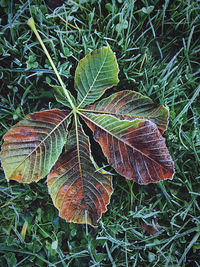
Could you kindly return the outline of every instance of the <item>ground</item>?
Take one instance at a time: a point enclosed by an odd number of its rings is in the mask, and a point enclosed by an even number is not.
[[[198,200],[200,193],[200,127],[199,123],[200,111],[199,101],[200,49],[200,10],[199,1],[163,1],[159,0],[125,1],[91,1],[87,0],[49,1],[35,0],[25,1],[1,0],[0,60],[1,82],[0,125],[1,145],[5,133],[15,124],[27,114],[46,109],[63,107],[55,99],[49,83],[58,84],[56,77],[37,40],[27,25],[27,20],[32,16],[67,88],[74,94],[74,74],[79,60],[91,51],[109,44],[116,55],[120,70],[119,77],[120,83],[110,91],[115,92],[127,89],[136,91],[148,96],[156,103],[161,103],[169,108],[170,114],[168,129],[164,135],[168,147],[175,164],[175,179],[145,186],[138,185],[114,173],[113,183],[114,191],[107,212],[103,215],[96,228],[85,225],[70,224],[58,217],[58,212],[53,205],[46,186],[46,178],[39,182],[26,185],[12,181],[7,184],[2,167],[0,171],[0,266],[154,266],[200,266],[200,209]],[[105,164],[101,158],[99,164]]]

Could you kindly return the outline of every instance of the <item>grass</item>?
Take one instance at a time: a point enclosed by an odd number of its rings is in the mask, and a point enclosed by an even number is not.
[[[199,122],[200,112],[199,100],[200,50],[200,19],[199,15],[200,9],[198,1],[162,1],[158,0],[126,1],[66,1],[65,5],[52,11],[47,4],[53,1],[32,0],[10,1],[1,0],[0,63],[1,81],[0,125],[1,145],[3,134],[27,114],[44,109],[63,107],[54,98],[48,83],[58,84],[52,69],[35,37],[26,24],[29,17],[33,16],[44,41],[65,83],[73,95],[73,77],[78,61],[91,50],[104,46],[108,42],[117,57],[120,69],[120,84],[110,91],[115,92],[125,89],[134,90],[151,97],[155,102],[168,106],[170,110],[169,128],[165,134],[168,147],[175,163],[176,173],[173,180],[141,187],[115,174],[113,184],[115,189],[107,212],[100,221],[97,228],[81,225],[70,224],[59,218],[47,191],[45,179],[37,184],[23,185],[13,181],[7,183],[1,168],[0,176],[0,266],[157,266],[200,266],[200,209],[198,200],[200,189],[200,126]]]

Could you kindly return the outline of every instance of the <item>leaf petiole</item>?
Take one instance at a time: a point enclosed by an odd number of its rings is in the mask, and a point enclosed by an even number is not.
[[[64,92],[73,110],[76,110],[76,108],[73,103],[68,92],[68,91],[65,86],[57,70],[53,61],[52,60],[51,56],[50,56],[48,51],[45,46],[35,26],[34,18],[33,20],[32,16],[28,21],[27,23],[33,31],[35,34],[43,49],[46,55],[49,60],[52,67],[59,81],[61,86],[62,86]]]

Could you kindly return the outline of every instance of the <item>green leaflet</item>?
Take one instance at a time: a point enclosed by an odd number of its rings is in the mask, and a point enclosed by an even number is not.
[[[14,126],[5,134],[1,152],[1,161],[7,180],[13,179],[21,182],[29,183],[33,181],[38,181],[47,175],[58,158],[61,153],[66,140],[67,132],[67,128],[70,122],[69,115],[69,111],[62,111],[58,109],[48,110],[34,113],[28,115],[21,121]]]
[[[170,155],[165,144],[165,140],[162,136],[156,125],[152,121],[141,119],[136,119],[131,121],[127,120],[120,120],[113,116],[105,114],[94,114],[90,112],[83,112],[81,116],[93,132],[95,140],[99,143],[110,165],[120,174],[127,178],[135,181],[140,184],[147,184],[151,182],[157,182],[161,180],[173,178],[174,170],[174,165]]]
[[[85,134],[79,121],[77,129],[73,125],[67,140],[67,152],[62,155],[57,162],[48,176],[48,184],[49,192],[55,205],[59,211],[59,215],[64,218],[69,222],[82,223],[86,223],[93,225],[95,225],[100,218],[103,212],[106,212],[107,208],[106,207],[110,201],[110,196],[112,193],[112,187],[111,176],[97,171],[92,162],[90,148],[89,139]]]
[[[54,91],[54,95],[57,101],[65,106],[70,107],[68,108],[72,108],[71,105],[68,100],[67,95],[66,97],[65,92],[62,86],[53,85],[49,84],[52,88],[53,86]],[[76,101],[74,97],[72,95],[69,90],[67,90],[70,98],[71,98],[72,101],[75,106],[76,106]]]
[[[136,118],[148,119],[157,124],[158,127],[162,133],[167,129],[168,123],[169,112],[167,108],[162,105],[155,104],[149,97],[141,95],[140,93],[133,91],[125,90],[120,92],[113,94],[106,98],[104,98],[100,101],[90,106],[86,107],[86,109],[90,110],[95,112],[96,111],[112,115],[120,119],[134,120]]]
[[[75,88],[78,92],[77,101],[79,108],[83,107],[92,103],[101,97],[105,91],[107,89],[117,84],[119,80],[118,79],[118,74],[119,70],[116,58],[109,46],[108,47],[100,49],[94,51],[89,54],[79,62],[78,66],[75,73]]]

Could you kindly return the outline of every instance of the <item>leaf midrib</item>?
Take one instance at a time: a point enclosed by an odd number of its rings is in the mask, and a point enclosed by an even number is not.
[[[84,109],[78,109],[79,112],[84,112],[93,113],[100,114],[104,115],[102,114],[110,115],[116,118],[118,117],[116,116],[120,116],[130,118],[130,120],[135,119],[142,119],[149,120],[150,122],[149,118],[159,118],[155,116],[154,117],[152,116],[148,116],[144,117],[146,116],[136,115],[132,116],[127,114],[122,114],[108,111],[100,110],[92,110],[86,109],[82,108]]]

